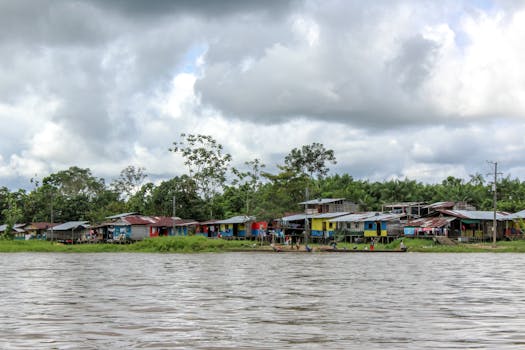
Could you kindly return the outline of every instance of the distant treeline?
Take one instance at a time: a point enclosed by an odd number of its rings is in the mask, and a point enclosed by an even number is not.
[[[309,198],[344,198],[358,204],[363,211],[381,210],[383,204],[396,202],[421,201],[429,203],[443,201],[465,201],[481,210],[491,210],[493,206],[492,184],[479,174],[471,175],[469,179],[448,177],[438,184],[426,184],[410,179],[375,182],[353,179],[351,175],[345,174],[328,175],[328,164],[336,162],[333,151],[325,149],[322,144],[315,143],[294,149],[287,155],[275,174],[265,172],[263,163],[257,159],[246,162],[244,171],[230,167],[231,156],[222,152],[222,146],[208,135],[182,135],[170,151],[183,158],[189,174],[178,176],[156,185],[148,181],[144,168],[129,166],[122,171],[118,179],[109,184],[103,179],[93,176],[90,169],[74,167],[52,174],[41,180],[32,180],[34,188],[29,191],[24,190],[12,191],[5,187],[0,188],[0,223],[57,222],[84,220],[94,223],[101,222],[108,216],[125,212],[138,212],[146,215],[165,216],[175,216],[198,220],[217,219],[243,214],[254,215],[262,221],[280,217],[285,213],[301,211],[297,203]],[[505,176],[499,179],[497,189],[497,210],[514,212],[525,209],[525,182]]]

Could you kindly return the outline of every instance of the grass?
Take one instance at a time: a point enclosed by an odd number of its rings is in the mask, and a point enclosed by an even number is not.
[[[442,245],[430,239],[423,239],[403,238],[404,243],[408,248],[408,252],[422,252],[465,253],[494,252],[513,253],[525,253],[525,241],[521,240],[511,241],[498,241],[495,248],[492,246],[492,242],[478,243],[461,243],[449,246],[447,245]],[[399,239],[387,245],[386,244],[386,249],[398,249],[401,239]]]
[[[54,242],[34,240],[25,241],[13,240],[0,240],[0,252],[71,252],[82,253],[105,252],[135,252],[158,253],[185,253],[243,251],[269,250],[268,246],[261,246],[253,241],[247,241],[211,239],[199,236],[192,237],[163,237],[148,239],[132,244],[111,244],[107,243],[66,245]],[[441,245],[429,239],[420,239],[404,238],[403,240],[409,252],[441,252],[445,253],[496,252],[525,253],[525,241],[499,241],[494,249],[491,243],[477,244],[464,243],[451,246]],[[375,250],[398,250],[401,238],[388,244],[375,244]],[[339,243],[338,248],[354,249],[355,244]],[[358,244],[356,249],[364,249],[370,245],[367,244]],[[315,251],[316,245],[312,245]]]
[[[0,240],[0,252],[74,252],[81,253],[104,252],[158,252],[162,253],[177,252],[183,253],[204,252],[218,252],[240,250],[255,250],[253,241],[240,241],[216,239],[210,239],[199,236],[191,237],[163,237],[147,239],[131,244],[114,244],[108,243],[86,244],[63,244],[55,242],[32,240],[25,241],[21,240]]]

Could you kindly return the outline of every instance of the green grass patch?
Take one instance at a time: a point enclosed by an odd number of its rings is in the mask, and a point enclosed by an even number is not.
[[[130,244],[114,244],[108,243],[86,244],[63,244],[55,242],[35,240],[0,240],[0,252],[77,252],[82,253],[105,252],[140,252],[163,253],[183,253],[206,252],[220,252],[240,250],[255,250],[260,248],[255,242],[247,240],[246,241],[236,240],[210,239],[200,236],[191,236],[187,237],[168,237],[148,238],[138,242]]]
[[[166,237],[150,238],[131,244],[112,244],[108,243],[86,244],[74,244],[68,245],[54,242],[35,240],[24,241],[20,240],[0,240],[0,252],[69,252],[84,253],[107,252],[135,252],[158,253],[188,253],[211,252],[246,251],[271,250],[268,245],[262,245],[258,242],[247,240],[236,240],[210,239],[199,236],[190,236],[188,237]],[[492,247],[491,242],[481,243],[462,243],[450,246],[437,243],[430,239],[422,239],[404,238],[403,240],[409,252],[441,252],[445,253],[496,252],[525,253],[525,241],[504,241],[498,242],[496,248]],[[375,243],[375,250],[399,250],[400,238],[388,244]],[[369,244],[362,244],[338,243],[338,249],[352,249],[356,246],[358,250],[369,248]],[[310,245],[316,250],[318,244]]]

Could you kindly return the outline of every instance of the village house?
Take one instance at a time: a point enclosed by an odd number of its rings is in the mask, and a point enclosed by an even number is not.
[[[46,222],[35,222],[28,224],[23,227],[26,233],[26,240],[29,234],[29,238],[34,239],[46,239],[46,232],[52,227],[56,226],[58,224],[54,224]]]
[[[400,202],[398,203],[386,204],[382,206],[382,212],[388,212],[396,214],[406,214],[407,218],[410,219],[417,218],[428,215],[429,211],[428,204],[425,202]]]
[[[319,198],[316,199],[300,202],[299,205],[304,206],[306,214],[335,213],[336,212],[354,212],[358,211],[358,205],[343,198]]]
[[[310,235],[313,239],[317,240],[333,238],[336,226],[336,224],[330,220],[338,217],[349,214],[349,212],[327,212],[323,213],[314,215],[310,218],[311,222],[311,226]]]
[[[255,221],[255,217],[251,216],[246,216],[242,215],[240,216],[235,216],[228,219],[223,220],[219,220],[215,223],[219,225],[219,231],[222,237],[227,238],[244,238],[251,237],[251,224]]]
[[[220,226],[217,222],[220,220],[206,220],[208,221],[200,222],[196,225],[196,229],[195,234],[198,235],[210,238],[217,238],[219,234],[219,230]]]
[[[378,238],[382,241],[389,242],[402,234],[401,219],[406,216],[404,213],[390,213],[368,212],[362,213],[355,213],[342,216],[329,220],[336,225],[337,232],[342,236],[344,241],[355,242],[361,240],[369,240]]]
[[[450,223],[450,228],[447,233],[448,238],[456,238],[461,241],[478,240],[493,240],[493,232],[494,212],[492,211],[449,210],[439,210],[442,216],[455,218]],[[496,236],[498,240],[504,238],[505,229],[508,220],[512,220],[508,217],[508,213],[500,212],[496,212]]]
[[[186,236],[195,234],[197,226],[200,222],[190,219],[183,219],[177,218],[175,221],[175,230],[174,235],[177,236]]]
[[[70,221],[65,223],[50,227],[46,233],[47,239],[53,241],[57,241],[67,243],[75,243],[85,241],[86,237],[89,232],[90,224],[86,221]]]
[[[112,223],[114,227],[113,238],[115,240],[129,240],[134,241],[141,240],[150,236],[150,226],[156,222],[152,217],[137,215],[127,215],[129,216],[122,217],[118,220]]]
[[[27,233],[25,229],[26,224],[20,223],[18,224],[14,224],[12,228],[11,229],[11,233],[16,240],[25,240],[30,238],[28,236],[27,238]],[[2,224],[4,225],[0,225],[0,234],[4,234],[7,229],[8,229],[8,225],[6,224]]]

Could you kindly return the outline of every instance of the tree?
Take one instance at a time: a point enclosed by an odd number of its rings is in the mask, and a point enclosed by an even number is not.
[[[316,174],[319,180],[328,173],[329,169],[326,164],[327,163],[337,164],[337,162],[333,150],[327,150],[321,143],[313,143],[310,145],[303,145],[301,149],[295,148],[285,157],[285,164],[290,170],[305,174],[307,174],[312,180]]]
[[[174,146],[169,150],[180,155],[185,159],[184,164],[187,166],[190,176],[195,182],[199,196],[205,200],[205,204],[209,210],[210,214],[210,219],[213,215],[213,204],[212,202],[215,197],[224,187],[226,179],[226,174],[231,158],[230,154],[224,153],[222,145],[217,142],[214,138],[208,135],[196,135],[190,134],[186,135],[184,133],[180,135],[181,140],[173,143]]]
[[[261,172],[266,165],[256,158],[255,160],[245,162],[245,165],[249,167],[248,171],[242,172],[234,168],[233,167],[232,171],[237,177],[233,182],[233,184],[238,186],[238,190],[240,190],[244,194],[245,202],[246,215],[250,214],[251,204],[257,192],[260,188],[262,184],[261,177],[262,179]]]
[[[300,149],[294,148],[285,158],[285,166],[290,170],[297,173],[307,175],[311,182],[314,180],[314,175],[316,175],[318,181],[321,179],[328,173],[329,169],[326,163],[337,164],[333,150],[327,150],[321,143],[313,143],[310,145],[303,145]],[[310,195],[309,193],[309,186],[307,186],[307,200]]]
[[[127,199],[131,197],[138,189],[147,176],[144,172],[145,172],[145,168],[141,167],[136,167],[132,165],[129,165],[120,172],[120,176],[115,180],[113,181],[111,186],[122,196]]]
[[[18,220],[22,219],[23,215],[22,209],[19,207],[16,198],[16,194],[13,193],[8,196],[7,202],[8,206],[2,212],[5,222],[6,228],[3,234],[3,238],[13,238],[12,232],[14,227]]]
[[[83,169],[73,166],[68,169],[50,175],[43,179],[43,185],[47,184],[55,188],[59,194],[63,195],[69,198],[82,195],[92,198],[98,195],[105,187],[105,183],[103,179],[94,177],[89,168]]]
[[[142,213],[145,214],[149,214],[148,208],[151,208],[151,202],[153,191],[155,187],[154,183],[149,182],[141,186],[139,190],[128,199],[127,204],[127,208],[129,211]]]
[[[175,213],[177,217],[201,220],[206,218],[206,214],[202,209],[203,207],[201,198],[198,196],[195,183],[188,175],[183,175],[161,183],[161,184],[153,189],[151,199],[151,207],[147,209],[157,215],[171,216],[173,212],[173,196],[176,199],[175,204],[176,209]]]
[[[43,194],[41,199],[48,200],[52,208],[54,222],[85,219],[89,218],[98,197],[106,190],[104,180],[93,176],[90,169],[84,169],[74,166],[67,169],[50,175],[44,178],[42,182]]]
[[[287,211],[295,211],[299,210],[298,203],[304,200],[305,189],[308,183],[309,178],[305,174],[292,171],[286,167],[278,166],[281,171],[279,174],[275,175],[268,173],[261,174],[270,181],[270,183],[262,186],[260,193],[262,200],[260,204],[263,208],[266,217],[276,217]]]

